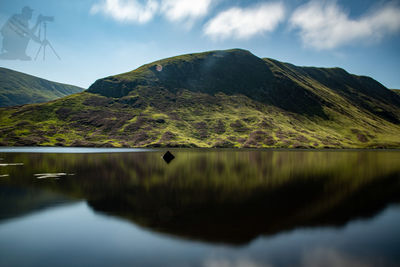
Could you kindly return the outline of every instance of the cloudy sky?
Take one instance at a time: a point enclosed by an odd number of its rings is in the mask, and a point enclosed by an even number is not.
[[[224,0],[29,0],[0,0],[0,27],[4,24],[11,15],[19,13],[22,7],[29,6],[34,10],[34,15],[29,25],[33,26],[39,14],[55,17],[55,21],[47,24],[47,37],[61,58],[60,62],[48,48],[45,62],[41,57],[36,61],[12,61],[0,60],[0,66],[24,72],[51,80],[87,87],[99,78],[132,70],[142,65],[158,59],[181,54],[221,49],[240,48],[249,50],[255,55],[306,66],[341,67],[354,74],[371,76],[390,88],[400,88],[400,1],[342,0],[333,1],[323,0],[280,0],[274,1]],[[39,44],[31,41],[26,53],[33,58],[39,48]]]

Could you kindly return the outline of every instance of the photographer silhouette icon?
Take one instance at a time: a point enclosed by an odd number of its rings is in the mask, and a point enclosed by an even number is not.
[[[27,47],[31,39],[32,40],[40,44],[40,47],[35,58],[36,59],[40,52],[43,51],[43,60],[45,60],[46,48],[48,45],[59,60],[60,58],[50,43],[47,39],[47,22],[51,22],[54,21],[54,17],[38,15],[36,23],[31,29],[28,21],[32,19],[33,11],[28,5],[21,9],[21,13],[11,16],[1,29],[1,34],[3,38],[0,59],[7,60],[17,60],[30,61],[31,57],[26,54]],[[42,27],[44,32],[44,37],[41,41],[41,31]],[[36,33],[39,29],[39,33],[37,36]]]

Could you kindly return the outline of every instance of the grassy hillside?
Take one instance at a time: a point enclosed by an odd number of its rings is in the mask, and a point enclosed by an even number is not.
[[[174,147],[246,147],[319,148],[367,148],[400,147],[400,96],[371,78],[353,75],[340,68],[322,68],[300,67],[270,59],[261,59],[246,51],[237,49],[179,56],[158,61],[143,66],[131,72],[109,77],[96,81],[87,91],[46,103],[0,110],[0,141],[2,145],[42,145],[87,146]]]
[[[33,103],[38,103],[45,102],[83,91],[83,88],[70,85],[53,82],[5,68],[0,68],[0,107],[14,106]]]

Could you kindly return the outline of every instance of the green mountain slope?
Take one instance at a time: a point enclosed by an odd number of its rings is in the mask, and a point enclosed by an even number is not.
[[[83,91],[85,89],[70,85],[53,82],[12,70],[4,68],[0,68],[0,107],[14,106],[33,103],[38,103],[45,102]]]
[[[97,80],[87,91],[47,103],[0,110],[0,142],[4,145],[33,145],[157,147],[161,146],[234,147],[336,148],[389,147],[400,147],[400,96],[371,78],[353,75],[340,68],[324,68],[300,67],[270,59],[261,59],[244,50],[236,49],[178,56],[150,63],[130,72]]]

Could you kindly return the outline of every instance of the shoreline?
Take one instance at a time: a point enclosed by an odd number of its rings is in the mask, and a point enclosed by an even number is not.
[[[400,152],[400,148],[204,148],[198,147],[194,148],[182,147],[169,147],[147,148],[136,148],[96,147],[72,147],[50,146],[9,146],[5,147],[0,147],[0,153],[73,153],[89,153],[132,153],[155,152],[163,152],[167,150],[176,151],[184,151],[209,152],[216,151],[249,152],[253,151],[266,152],[270,151],[285,152],[344,152],[355,151],[353,152],[362,151],[375,151],[380,152],[384,151],[393,152]]]

